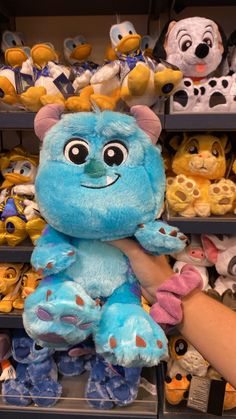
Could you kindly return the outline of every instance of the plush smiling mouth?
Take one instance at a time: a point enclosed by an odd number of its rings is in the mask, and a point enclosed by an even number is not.
[[[86,188],[93,189],[100,189],[108,187],[116,183],[117,181],[117,180],[122,176],[116,173],[115,174],[117,177],[114,179],[109,176],[106,176],[106,185],[98,186],[93,185],[89,185],[81,184],[81,186]]]

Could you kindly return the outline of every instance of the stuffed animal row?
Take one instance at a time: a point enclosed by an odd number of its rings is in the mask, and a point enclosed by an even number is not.
[[[132,23],[124,22],[112,26],[110,32],[111,47],[114,53],[111,61],[104,60],[104,64],[100,66],[89,60],[92,47],[82,35],[65,39],[64,44],[64,54],[67,62],[66,66],[59,63],[59,57],[51,43],[42,43],[34,45],[31,49],[24,47],[18,34],[7,31],[3,32],[2,49],[5,55],[5,65],[0,68],[0,78],[1,100],[3,110],[10,105],[17,109],[26,109],[32,111],[38,111],[44,104],[55,103],[63,104],[70,111],[89,111],[95,106],[102,110],[107,109],[115,109],[119,101],[129,107],[136,104],[154,105],[160,97],[167,97],[173,92],[182,79],[182,73],[178,69],[166,67],[150,58],[145,52],[141,36],[136,31]]]
[[[169,22],[165,25],[152,53],[155,58],[161,58],[172,64],[176,64],[182,72],[184,77],[181,83],[172,96],[170,103],[170,112],[173,113],[183,112],[187,113],[226,112],[235,112],[236,108],[235,102],[236,90],[235,61],[235,32],[231,35],[227,41],[226,36],[220,25],[211,19],[196,16]]]
[[[35,198],[35,189],[34,184],[38,163],[38,155],[29,154],[22,146],[14,147],[11,151],[1,153],[0,158],[0,168],[3,179],[4,179],[0,187],[0,244],[2,245],[6,243],[12,247],[20,243],[29,235],[33,243],[38,239],[45,225],[45,221],[41,217]]]

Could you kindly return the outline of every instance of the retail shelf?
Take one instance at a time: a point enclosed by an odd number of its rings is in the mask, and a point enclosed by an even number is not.
[[[164,128],[168,131],[196,131],[203,130],[226,131],[232,131],[236,130],[236,115],[233,113],[226,113],[216,114],[218,113],[194,114],[195,113],[187,114],[182,113],[178,114],[165,114]]]
[[[202,413],[199,411],[191,409],[187,407],[183,404],[181,404],[177,406],[173,406],[167,403],[166,404],[163,413],[159,415],[159,418],[162,419],[204,419],[202,418],[209,419],[216,419],[216,416],[214,415]],[[222,419],[232,419],[236,417],[236,408],[231,410],[223,413]]]
[[[24,130],[33,129],[34,119],[36,114],[32,112],[20,111],[10,112],[12,111],[1,111],[0,114],[0,129],[3,130]]]
[[[181,12],[184,8],[189,6],[194,7],[201,7],[206,6],[210,7],[213,6],[215,7],[220,6],[235,6],[236,4],[236,0],[174,0],[172,6],[175,12],[177,13]]]
[[[100,15],[106,15],[127,14],[147,14],[151,8],[155,8],[153,4],[158,0],[144,0],[140,1],[132,0],[117,0],[113,1],[101,0],[92,0],[89,2],[70,0],[66,2],[59,2],[56,0],[49,0],[46,2],[41,2],[40,7],[38,3],[30,0],[24,0],[22,3],[17,0],[2,0],[1,2],[4,6],[4,11],[10,16],[63,16]],[[164,0],[163,6],[164,8],[166,2]]]
[[[23,328],[22,313],[22,311],[20,310],[16,310],[16,309],[9,313],[0,313],[0,327],[3,328],[10,328],[8,329],[17,328]],[[0,417],[1,419],[1,415],[0,413]]]
[[[236,235],[236,216],[232,214],[227,214],[223,216],[198,217],[188,218],[179,216],[169,213],[165,213],[163,217],[170,225],[177,226],[183,233],[202,234],[223,234]]]
[[[11,247],[6,245],[4,246],[0,246],[0,262],[14,262],[14,263],[18,262],[27,263],[25,262],[30,262],[31,255],[33,250],[33,246],[29,239],[14,247]]]
[[[116,407],[111,410],[97,410],[90,406],[84,396],[84,391],[88,376],[88,372],[80,376],[70,377],[62,377],[60,380],[63,389],[62,396],[58,402],[53,407],[49,408],[36,407],[33,404],[26,407],[11,406],[4,404],[1,395],[0,398],[0,418],[3,419],[29,419],[27,418],[38,419],[45,418],[52,419],[58,419],[58,415],[68,416],[72,415],[75,417],[95,419],[99,416],[115,419],[135,418],[146,419],[153,419],[157,417],[157,396],[153,396],[143,388],[140,387],[136,401],[130,405],[125,407]]]

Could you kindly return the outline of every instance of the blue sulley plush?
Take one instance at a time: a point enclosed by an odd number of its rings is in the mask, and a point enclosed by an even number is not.
[[[36,180],[36,193],[41,213],[48,223],[33,252],[31,265],[45,277],[35,292],[27,298],[23,318],[26,332],[41,345],[59,349],[65,349],[81,342],[92,334],[97,353],[104,357],[107,362],[124,367],[136,367],[157,365],[167,354],[167,342],[164,332],[142,308],[140,302],[140,287],[125,255],[118,249],[110,245],[107,241],[133,236],[146,251],[156,255],[177,252],[184,248],[186,238],[178,230],[157,219],[162,209],[165,187],[165,175],[159,148],[154,147],[161,130],[160,120],[148,107],[136,106],[131,109],[132,116],[110,111],[68,114],[61,116],[64,107],[55,104],[46,106],[39,111],[35,119],[35,132],[43,142],[38,173]]]

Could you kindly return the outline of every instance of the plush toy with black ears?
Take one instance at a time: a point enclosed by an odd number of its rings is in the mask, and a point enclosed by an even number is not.
[[[174,21],[168,22],[164,28],[160,37],[157,42],[153,51],[154,57],[163,59],[172,64],[177,65],[183,73],[185,77],[173,96],[173,101],[172,108],[173,112],[185,111],[186,112],[210,112],[229,111],[232,105],[230,98],[230,92],[233,82],[232,77],[228,77],[228,68],[226,59],[227,53],[227,42],[225,34],[218,24],[213,20],[201,17],[192,17]]]
[[[167,341],[163,331],[141,307],[139,285],[125,255],[106,241],[134,236],[143,248],[153,254],[164,254],[179,251],[184,248],[186,239],[180,232],[157,218],[163,205],[165,186],[164,168],[159,149],[153,145],[159,137],[161,126],[158,117],[147,107],[138,106],[131,109],[132,116],[110,111],[66,114],[61,117],[63,110],[61,106],[51,105],[42,109],[37,115],[35,121],[35,132],[43,142],[39,169],[36,180],[36,194],[40,210],[48,223],[33,252],[32,264],[44,277],[36,291],[27,298],[23,317],[26,332],[43,346],[65,348],[83,341],[88,335],[93,335],[97,352],[103,356],[106,361],[126,367],[132,367],[157,364],[166,355]]]

